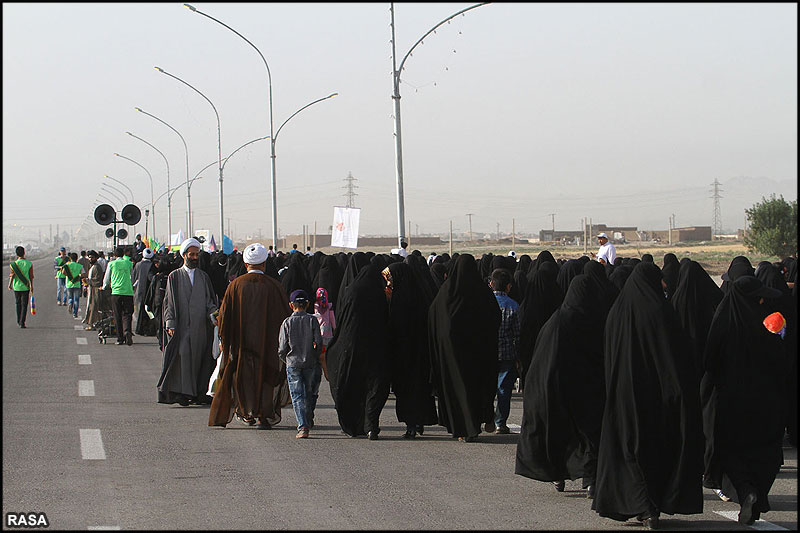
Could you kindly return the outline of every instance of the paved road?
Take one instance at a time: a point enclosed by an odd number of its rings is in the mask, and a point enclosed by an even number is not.
[[[421,439],[402,440],[403,426],[396,421],[393,398],[388,401],[381,420],[383,430],[380,441],[348,438],[340,432],[327,383],[323,382],[317,413],[317,426],[308,440],[295,441],[295,418],[289,406],[279,427],[265,432],[233,422],[226,428],[207,428],[208,408],[157,405],[155,385],[161,369],[161,355],[154,338],[134,337],[134,346],[100,345],[93,334],[75,329],[79,322],[54,303],[55,282],[47,277],[51,262],[36,261],[38,310],[24,331],[15,326],[13,294],[3,291],[3,513],[43,511],[54,529],[120,528],[127,529],[607,529],[640,530],[640,525],[618,523],[597,516],[577,481],[567,483],[567,492],[558,494],[548,485],[513,474],[517,435],[484,435],[475,443],[457,443],[441,428],[430,428]],[[756,524],[759,528],[797,528],[797,459],[795,448],[784,448],[786,462],[771,492],[772,511]],[[729,512],[735,521],[738,505],[722,502],[706,489],[703,515],[662,517],[665,530],[748,530],[719,512]],[[510,423],[520,424],[521,397],[514,395]],[[92,382],[94,396],[79,396],[79,382]],[[104,459],[83,459],[83,454],[104,453]],[[103,446],[91,445],[98,434]]]

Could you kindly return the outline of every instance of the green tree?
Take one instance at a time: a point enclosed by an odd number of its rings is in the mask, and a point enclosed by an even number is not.
[[[797,232],[798,214],[796,200],[789,203],[785,201],[782,195],[778,199],[774,194],[768,199],[762,197],[762,201],[746,211],[749,228],[745,234],[744,241],[749,250],[782,258],[796,254],[798,249]]]

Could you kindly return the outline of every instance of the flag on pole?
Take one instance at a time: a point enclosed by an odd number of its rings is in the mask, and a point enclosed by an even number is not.
[[[216,252],[216,245],[213,234],[211,237],[208,246],[208,251],[214,252],[215,250]]]
[[[184,240],[184,236],[182,230],[179,230],[179,232],[171,235],[170,244],[172,246],[180,246]]]
[[[231,254],[233,252],[234,246],[233,242],[227,235],[223,235],[223,252],[227,255]]]
[[[360,214],[360,208],[338,207],[334,207],[334,215],[331,246],[356,249],[358,240],[358,234]]]

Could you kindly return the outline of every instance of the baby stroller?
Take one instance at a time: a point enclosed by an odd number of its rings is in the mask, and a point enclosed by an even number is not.
[[[98,293],[98,309],[100,313],[101,319],[91,325],[98,331],[98,341],[102,344],[106,344],[109,336],[116,337],[116,328],[110,301],[110,290],[100,290]]]

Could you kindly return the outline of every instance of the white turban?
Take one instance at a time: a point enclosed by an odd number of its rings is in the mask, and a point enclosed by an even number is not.
[[[143,258],[146,259],[150,259],[152,258],[154,254],[152,250],[149,248],[145,248],[143,252]]]
[[[245,248],[243,255],[243,260],[245,264],[254,265],[258,265],[266,262],[268,255],[267,249],[261,243],[253,243]]]
[[[193,238],[185,239],[181,245],[180,251],[181,256],[185,255],[187,249],[191,247],[197,247],[199,250],[201,247],[201,243],[197,239]]]

